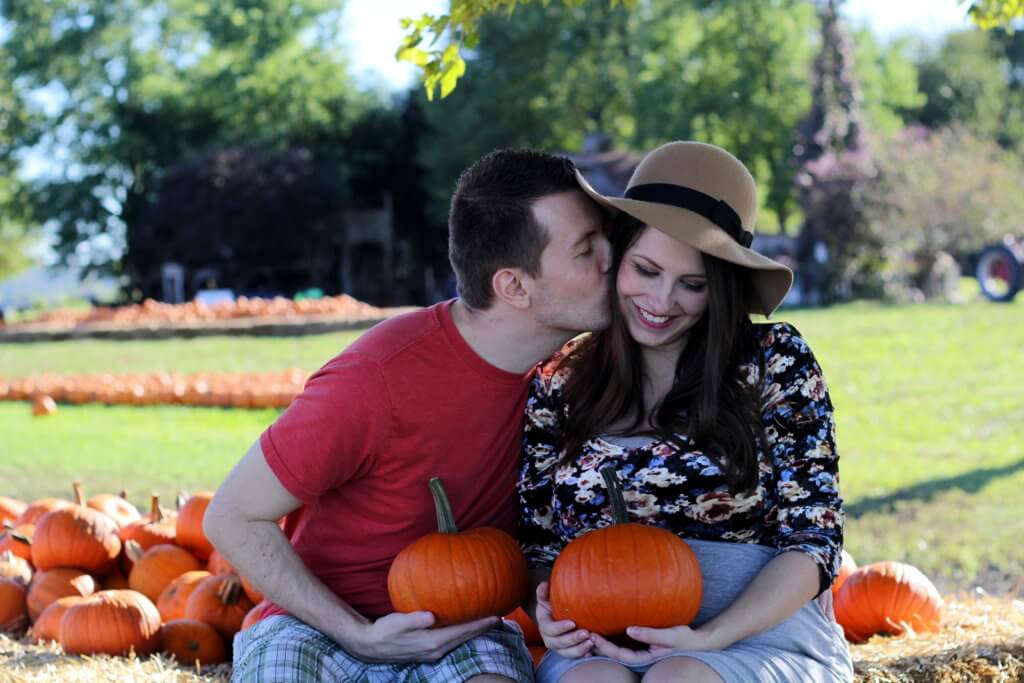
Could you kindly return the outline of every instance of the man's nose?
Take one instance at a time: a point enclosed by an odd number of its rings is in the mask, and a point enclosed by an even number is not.
[[[611,249],[609,241],[605,238],[601,237],[597,246],[599,255],[599,266],[602,273],[606,273],[610,270],[611,262]]]

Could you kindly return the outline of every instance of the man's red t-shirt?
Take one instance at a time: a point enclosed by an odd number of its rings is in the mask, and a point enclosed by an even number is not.
[[[436,528],[435,510],[427,483],[432,476],[442,478],[460,530],[490,525],[515,535],[518,515],[515,485],[517,479],[525,402],[532,373],[513,374],[494,367],[477,355],[461,336],[452,321],[449,301],[378,324],[315,373],[288,409],[261,435],[260,444],[267,463],[284,487],[305,505],[289,515],[284,530],[296,551],[313,573],[343,600],[371,620],[393,611],[386,587],[387,572],[397,552]],[[264,609],[264,615],[285,613],[273,604]]]

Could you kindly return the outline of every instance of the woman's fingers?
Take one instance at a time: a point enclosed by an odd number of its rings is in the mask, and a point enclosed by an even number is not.
[[[644,664],[648,662],[653,658],[649,651],[637,651],[618,646],[597,634],[592,634],[590,638],[594,644],[594,648],[598,654],[621,661],[628,664]]]

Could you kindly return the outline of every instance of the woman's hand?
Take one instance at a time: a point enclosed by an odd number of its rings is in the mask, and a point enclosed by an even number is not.
[[[619,646],[596,634],[591,636],[598,654],[612,658],[628,664],[645,664],[662,655],[680,651],[708,651],[722,649],[730,644],[715,636],[713,632],[682,626],[667,628],[653,628],[632,626],[627,629],[627,634],[633,639],[649,646],[647,650],[635,650]]]
[[[551,614],[549,582],[545,581],[538,585],[536,593],[537,600],[536,619],[544,644],[547,648],[563,657],[574,659],[583,657],[592,653],[594,644],[588,631],[577,628],[571,620],[554,621]]]

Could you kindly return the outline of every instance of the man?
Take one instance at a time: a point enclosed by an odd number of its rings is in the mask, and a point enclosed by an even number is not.
[[[533,367],[581,332],[607,326],[609,250],[600,209],[580,189],[570,160],[530,151],[506,150],[486,155],[462,174],[452,199],[449,223],[449,256],[457,278],[458,298],[378,324],[313,375],[295,401],[247,452],[218,490],[205,516],[204,529],[218,550],[272,602],[264,620],[235,638],[234,680],[242,682],[337,680],[368,681],[473,681],[477,683],[532,680],[532,665],[519,633],[495,617],[434,629],[430,612],[394,613],[387,594],[386,574],[396,553],[436,527],[428,480],[438,475],[446,487],[460,530],[490,525],[515,534],[518,515],[515,489],[525,400]],[[283,533],[276,521],[288,514]]]

